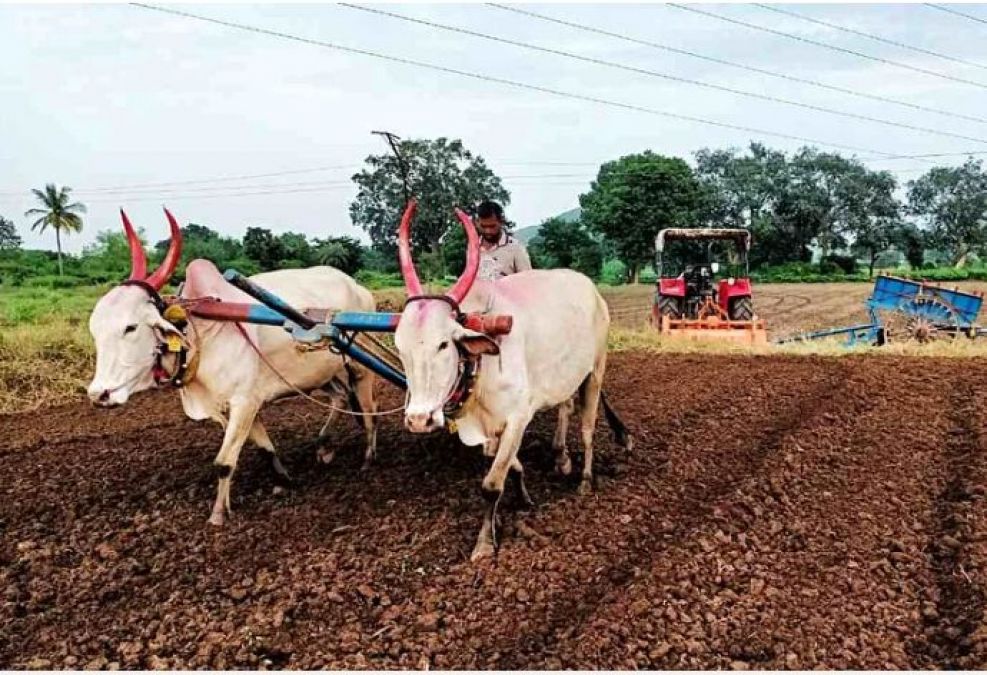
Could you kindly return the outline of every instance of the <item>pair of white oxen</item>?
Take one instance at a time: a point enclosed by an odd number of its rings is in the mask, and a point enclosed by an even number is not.
[[[415,434],[445,427],[444,410],[469,358],[481,364],[469,398],[456,414],[456,430],[465,445],[481,445],[492,462],[481,484],[486,503],[482,527],[471,558],[475,560],[494,553],[496,512],[509,473],[514,479],[519,498],[530,504],[517,454],[525,430],[537,410],[560,407],[554,442],[557,469],[568,476],[573,467],[566,451],[567,421],[578,405],[584,454],[581,493],[592,489],[593,435],[600,401],[619,443],[630,444],[630,435],[602,396],[609,318],[607,306],[589,278],[571,270],[532,270],[491,282],[476,281],[479,259],[479,239],[468,216],[456,209],[468,238],[467,268],[452,288],[437,297],[424,294],[411,257],[409,233],[416,206],[410,201],[399,226],[399,258],[408,296],[394,339],[408,381],[404,425]],[[286,331],[275,327],[208,320],[189,314],[182,330],[165,316],[173,316],[158,293],[175,270],[181,255],[181,233],[175,218],[166,210],[171,232],[170,247],[160,267],[148,276],[144,250],[125,214],[121,212],[133,262],[130,278],[101,298],[89,318],[97,352],[96,372],[87,392],[97,406],[114,406],[126,403],[131,395],[163,383],[178,367],[179,352],[166,346],[180,341],[197,366],[179,389],[185,413],[192,419],[215,419],[226,431],[215,462],[219,472],[218,489],[209,522],[221,526],[230,510],[231,482],[241,448],[248,438],[268,452],[278,480],[288,478],[266,429],[256,414],[266,402],[296,393],[322,390],[349,397],[352,408],[362,414],[367,438],[365,469],[376,454],[374,374],[326,350],[299,351]],[[269,271],[251,279],[295,306],[371,312],[376,309],[372,295],[344,273],[330,267]],[[212,263],[200,259],[189,262],[179,301],[184,305],[209,296],[227,302],[252,302],[251,298],[226,282]],[[513,316],[512,331],[494,338],[463,326],[462,316],[473,311]]]

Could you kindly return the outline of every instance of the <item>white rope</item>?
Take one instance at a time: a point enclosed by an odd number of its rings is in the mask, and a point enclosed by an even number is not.
[[[319,400],[299,388],[287,380],[270,362],[249,337],[242,325],[238,321],[235,324],[247,342],[258,355],[268,368],[274,372],[283,383],[299,395],[321,407],[340,413],[358,417],[381,417],[395,414],[405,409],[406,403],[395,409],[370,413],[366,412],[355,412],[351,410],[337,407]]]

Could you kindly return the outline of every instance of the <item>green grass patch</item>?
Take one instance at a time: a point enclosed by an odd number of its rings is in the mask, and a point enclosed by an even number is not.
[[[85,323],[93,307],[99,298],[108,290],[110,286],[84,286],[79,288],[58,289],[43,287],[0,287],[0,326],[39,325],[49,324],[58,320]]]

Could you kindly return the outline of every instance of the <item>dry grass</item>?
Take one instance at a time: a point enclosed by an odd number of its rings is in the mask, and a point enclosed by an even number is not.
[[[848,348],[840,338],[830,338],[812,341],[752,346],[740,345],[727,342],[697,341],[678,338],[663,338],[652,328],[626,328],[615,325],[610,332],[610,350],[615,351],[646,351],[658,353],[691,353],[763,355],[768,354],[796,355],[844,356],[854,354],[864,354],[878,356],[900,355],[916,357],[957,358],[987,358],[987,339],[970,340],[966,338],[923,344],[911,342],[874,347],[862,344]]]
[[[79,399],[93,373],[94,357],[92,342],[84,323],[68,319],[57,319],[43,326],[28,324],[0,329],[0,413],[30,410],[45,406],[56,405]]]

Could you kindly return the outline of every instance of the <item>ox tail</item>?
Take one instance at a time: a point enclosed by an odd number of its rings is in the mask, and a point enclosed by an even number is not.
[[[605,392],[601,389],[600,394],[600,400],[602,404],[605,418],[613,433],[617,444],[628,450],[633,449],[633,437],[626,426],[610,405],[607,399]]]

